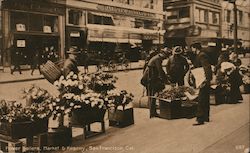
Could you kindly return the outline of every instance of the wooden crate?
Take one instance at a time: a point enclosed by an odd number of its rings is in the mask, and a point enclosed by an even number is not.
[[[130,109],[120,110],[110,110],[108,111],[109,125],[111,126],[120,127],[124,127],[134,124],[134,117],[133,108],[128,108]]]
[[[196,116],[197,111],[197,107],[198,103],[189,102],[187,101],[183,101],[181,105],[181,114],[182,118],[192,118]]]
[[[33,122],[29,121],[24,121],[26,122],[11,122],[13,123],[5,122],[0,122],[0,134],[11,137],[13,139],[18,139],[30,137],[33,135]]]
[[[72,128],[70,127],[60,127],[58,128],[53,128],[49,130],[48,134],[47,145],[50,147],[55,147],[70,146],[72,142]]]
[[[176,119],[182,117],[181,106],[181,100],[174,100],[170,101],[162,99],[159,99],[159,106],[160,112],[159,116],[160,118],[169,119]]]

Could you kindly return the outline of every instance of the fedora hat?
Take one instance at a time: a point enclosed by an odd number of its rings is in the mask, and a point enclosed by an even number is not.
[[[77,48],[78,47],[73,46],[68,49],[70,50],[66,52],[69,54],[79,54],[80,53]]]
[[[182,53],[183,51],[181,47],[180,46],[176,46],[175,48],[174,46],[173,53],[173,54],[177,55]]]

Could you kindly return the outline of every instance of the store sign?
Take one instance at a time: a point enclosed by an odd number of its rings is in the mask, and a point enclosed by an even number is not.
[[[17,40],[17,47],[22,48],[23,48],[27,45],[26,44],[25,40]]]
[[[16,31],[26,31],[26,28],[24,24],[16,24]]]
[[[116,7],[105,5],[98,5],[97,8],[98,10],[103,11],[110,13],[114,13],[118,14],[127,15],[135,16],[146,17],[154,18],[157,16],[153,13],[152,13],[141,11],[129,9]]]
[[[142,39],[145,40],[154,40],[159,38],[159,36],[157,35],[150,35],[144,34]]]

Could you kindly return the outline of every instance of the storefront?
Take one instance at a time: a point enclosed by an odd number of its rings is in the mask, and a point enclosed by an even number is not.
[[[62,51],[64,48],[64,22],[65,6],[53,3],[39,1],[25,0],[21,3],[16,0],[3,1],[2,7],[3,29],[3,53],[2,51],[3,58],[3,62],[4,66],[10,66],[15,59],[12,59],[11,53],[13,50],[19,50],[23,55],[21,64],[28,65],[36,51],[42,54],[42,53],[46,51],[51,52],[59,57],[64,57],[64,52]],[[8,48],[14,48],[11,50]]]
[[[126,55],[133,56],[130,52],[135,50],[130,47],[135,46],[141,49],[137,49],[137,53],[133,54],[138,54],[140,50],[149,50],[153,46],[158,46],[163,43],[163,36],[164,32],[162,29],[163,18],[163,14],[139,10],[133,9],[133,7],[129,8],[125,7],[101,4],[102,3],[80,2],[71,3],[67,4],[67,28],[73,27],[79,30],[83,30],[86,37],[86,43],[84,39],[78,39],[82,45],[75,45],[85,48],[90,52],[94,54],[101,54],[104,56],[113,56],[114,53],[125,52]],[[72,39],[68,34],[66,39]],[[79,6],[83,6],[83,8],[79,8]],[[68,46],[72,46],[72,43],[68,45]],[[86,44],[86,47],[83,46]]]

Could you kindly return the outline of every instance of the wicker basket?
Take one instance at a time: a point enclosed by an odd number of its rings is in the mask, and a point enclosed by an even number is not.
[[[50,83],[54,83],[54,81],[56,81],[62,74],[62,73],[58,65],[49,60],[50,61],[45,62],[47,63],[45,64],[41,67],[41,72],[44,76],[44,78],[48,80]]]

